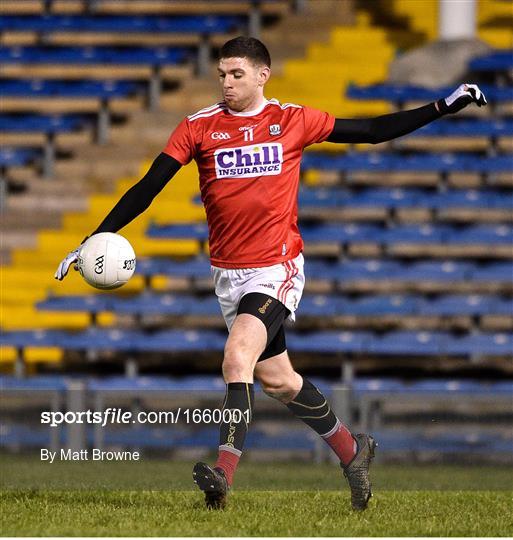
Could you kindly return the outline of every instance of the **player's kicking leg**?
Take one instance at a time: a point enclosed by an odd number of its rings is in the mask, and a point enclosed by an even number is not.
[[[255,375],[261,382],[263,389],[266,393],[284,403],[295,416],[304,422],[321,436],[336,454],[350,486],[352,507],[356,510],[365,510],[372,494],[369,476],[369,468],[374,455],[376,444],[371,436],[363,434],[353,436],[347,427],[343,425],[333,412],[325,397],[314,385],[294,371],[286,351],[280,354],[258,363],[255,369]]]

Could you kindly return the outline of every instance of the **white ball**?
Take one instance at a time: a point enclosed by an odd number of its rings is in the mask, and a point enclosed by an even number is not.
[[[123,236],[113,233],[98,233],[86,240],[79,252],[77,266],[80,273],[87,283],[98,289],[114,289],[122,286],[129,280],[135,271],[136,261],[135,253],[130,243]]]

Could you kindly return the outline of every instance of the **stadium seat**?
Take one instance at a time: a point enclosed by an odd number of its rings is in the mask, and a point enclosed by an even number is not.
[[[408,137],[422,137],[426,136],[447,137],[456,137],[460,136],[469,137],[476,137],[483,136],[490,137],[513,136],[513,122],[510,118],[490,119],[456,119],[446,119],[440,120],[426,125],[408,135]]]
[[[353,332],[319,331],[308,333],[289,333],[287,340],[288,348],[293,352],[306,352],[322,354],[354,353],[403,356],[429,356],[442,355],[471,357],[478,355],[506,357],[511,356],[513,333],[492,334],[488,333],[477,333],[469,336],[455,337],[443,332],[422,332],[394,331],[379,335],[369,332]],[[222,353],[227,335],[224,331],[202,330],[164,330],[152,333],[114,329],[108,330],[91,328],[78,334],[59,331],[34,332],[30,331],[4,332],[0,339],[0,346],[13,346],[22,349],[29,346],[56,346],[71,350],[113,351],[138,353],[153,352],[182,353],[187,352],[204,351]]]
[[[474,58],[469,62],[469,69],[478,72],[502,72],[513,69],[513,49],[506,50],[497,50],[485,55]]]
[[[373,336],[367,347],[368,352],[373,354],[384,355],[431,356],[437,356],[443,353],[445,346],[445,342],[447,335],[443,333],[398,331],[400,332],[392,332],[379,336]]]
[[[476,266],[470,270],[470,279],[477,281],[501,281],[505,282],[510,281],[513,274],[513,264],[506,262],[497,262],[484,265],[480,265]]]
[[[479,156],[451,154],[429,155],[420,154],[416,155],[402,156],[391,154],[353,153],[335,156],[311,152],[303,155],[302,166],[305,171],[309,169],[351,172],[362,171],[372,172],[377,171],[389,172],[394,171],[424,172],[431,171],[439,174],[453,172],[478,172],[484,174],[491,173],[508,172],[511,168],[511,156],[495,156],[484,159]]]
[[[352,99],[369,100],[384,100],[392,102],[401,107],[407,102],[432,102],[450,94],[454,91],[454,87],[429,88],[404,85],[382,84],[378,84],[367,86],[360,86],[352,84],[347,88],[347,97]],[[512,95],[511,88],[498,86],[480,85],[489,102],[512,102]]]
[[[4,140],[11,140],[14,136],[20,145],[24,144],[24,140],[23,136],[28,137],[27,143],[33,146],[38,146],[30,135],[41,134],[45,139],[41,141],[42,151],[42,158],[41,162],[42,176],[49,179],[53,176],[55,159],[57,148],[57,143],[56,139],[63,134],[75,133],[88,128],[92,122],[84,115],[49,115],[27,114],[0,114],[0,132],[3,136]]]
[[[446,354],[451,355],[468,355],[472,357],[489,356],[503,356],[510,359],[513,357],[513,335],[506,333],[501,333],[497,334],[472,334],[460,337],[455,337],[449,336],[444,344]]]
[[[5,132],[42,132],[48,134],[54,134],[72,131],[83,128],[87,125],[87,117],[82,115],[45,115],[27,114],[23,115],[15,114],[0,114],[0,131]]]
[[[0,388],[2,392],[7,391],[13,391],[11,392],[21,391],[34,392],[41,391],[64,392],[67,388],[67,382],[66,378],[60,375],[38,375],[37,377],[23,378],[2,375],[0,378]]]
[[[210,54],[209,36],[217,34],[225,34],[246,26],[247,18],[234,15],[192,15],[159,16],[143,15],[137,16],[124,14],[112,16],[106,15],[51,15],[8,15],[0,17],[0,31],[12,33],[21,32],[32,32],[39,36],[44,36],[47,43],[55,42],[59,35],[75,37],[82,34],[131,36],[143,35],[152,36],[172,36],[176,34],[178,43],[184,44],[184,36],[189,36],[184,45],[195,47],[197,71],[200,75],[207,73]],[[176,62],[164,48],[158,48],[153,50],[142,48],[138,50],[107,48],[104,53],[98,54],[98,47],[85,47],[85,54],[80,54],[80,49],[76,49],[74,62],[80,64],[139,64],[143,63],[159,66]],[[49,48],[45,54],[39,55],[38,48],[14,47],[14,54],[6,55],[12,63],[53,63],[60,55],[66,64],[70,62],[65,50],[73,50],[65,47],[61,51],[56,47],[51,53]],[[128,43],[134,44],[137,39],[128,39]],[[35,56],[30,57],[31,50],[36,50]],[[118,44],[119,40],[111,40],[114,44]],[[133,55],[133,62],[128,61]],[[92,58],[87,58],[90,53]],[[76,43],[76,39],[70,43]]]
[[[136,65],[140,64],[158,66],[181,63],[188,60],[190,53],[190,49],[183,47],[126,47],[120,48],[104,46],[76,47],[32,46],[14,47],[0,46],[0,62],[5,65],[24,64],[52,64],[61,65],[69,64],[73,66],[98,64],[107,65]]]
[[[506,397],[513,391],[513,383],[508,381],[500,382],[482,382],[474,380],[454,379],[447,380],[443,379],[424,379],[407,382],[396,378],[374,378],[358,377],[353,382],[354,391],[359,394],[377,394],[381,393],[398,394],[408,394],[421,395],[425,393],[446,394],[462,394],[466,393],[475,395],[479,394],[492,397],[496,395],[500,395]]]
[[[287,347],[292,352],[306,352],[323,354],[338,353],[360,353],[366,351],[366,345],[373,334],[366,332],[339,332],[322,331],[310,333],[289,333],[287,336]]]
[[[104,81],[91,81],[43,80],[9,80],[5,79],[0,82],[0,92],[4,99],[11,98],[70,98],[78,100],[85,98],[96,98],[100,100],[107,101],[113,99],[126,97],[133,94],[139,90],[140,86],[134,82],[106,80]]]
[[[427,282],[451,283],[462,282],[474,282],[477,286],[481,282],[494,282],[498,284],[508,284],[513,274],[513,266],[511,262],[488,262],[481,264],[454,260],[430,261],[413,261],[406,264],[394,259],[350,259],[332,262],[310,257],[305,264],[305,271],[308,281],[317,280],[336,281],[349,287],[354,286],[361,282],[377,283],[381,281],[395,281],[416,284]],[[195,258],[182,261],[160,258],[139,259],[136,271],[148,277],[156,275],[164,275],[177,278],[202,279],[210,279],[210,262],[204,258]]]
[[[178,277],[201,278],[207,278],[211,276],[210,261],[204,258],[195,258],[186,260],[182,262],[178,262],[174,260],[161,258],[147,258],[137,261],[136,273],[149,277],[157,275],[165,275]]]
[[[244,18],[236,16],[209,15],[185,16],[143,16],[121,15],[112,16],[104,15],[89,16],[85,15],[4,15],[0,17],[0,32],[14,31],[33,32],[44,34],[76,32],[157,33],[196,33],[201,34],[214,33],[227,33],[243,26],[245,22]]]
[[[19,167],[34,163],[41,155],[40,149],[30,148],[18,148],[2,147],[0,150],[0,168],[2,171],[2,178],[4,175],[6,169],[13,167]]]
[[[106,80],[98,81],[90,80],[76,81],[54,80],[4,80],[0,81],[0,93],[3,97],[4,111],[34,111],[43,100],[53,112],[59,111],[68,113],[73,111],[82,113],[87,112],[97,114],[96,131],[96,139],[98,143],[103,144],[108,140],[110,120],[110,108],[113,102],[133,96],[141,91],[141,84],[131,81],[118,81]]]
[[[465,315],[476,316],[492,313],[496,313],[495,306],[499,310],[503,312],[503,307],[499,299],[493,296],[473,295],[448,295],[435,299],[423,301],[419,307],[419,311],[424,315],[451,316]]]
[[[513,205],[513,194],[505,191],[488,189],[478,190],[449,190],[441,192],[411,188],[397,188],[393,189],[381,188],[364,189],[356,191],[349,190],[345,188],[310,188],[302,187],[299,192],[299,207],[309,207],[326,208],[339,207],[348,209],[361,206],[373,206],[391,208],[423,207],[433,209],[444,209],[452,207],[467,208],[486,208],[511,209]]]

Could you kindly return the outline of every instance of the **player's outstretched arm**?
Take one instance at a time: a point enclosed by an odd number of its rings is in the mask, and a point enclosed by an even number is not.
[[[145,176],[125,193],[99,226],[92,234],[104,232],[116,232],[129,223],[148,208],[156,195],[160,192],[181,167],[179,162],[167,154],[161,153],[154,161]],[[77,261],[80,248],[88,237],[85,238],[80,246],[69,253],[60,263],[54,276],[57,280],[62,280],[66,276],[71,265]]]
[[[368,143],[375,144],[387,141],[410,133],[446,114],[452,114],[456,113],[471,103],[475,103],[480,107],[487,104],[486,98],[477,85],[471,84],[462,84],[450,96],[419,108],[406,111],[402,111],[373,118],[351,119],[336,119],[333,131],[327,139],[328,142],[343,143]]]

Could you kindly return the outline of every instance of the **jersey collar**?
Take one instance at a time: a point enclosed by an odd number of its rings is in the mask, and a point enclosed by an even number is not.
[[[254,116],[260,113],[266,107],[269,102],[270,101],[265,98],[264,98],[262,103],[255,109],[250,111],[240,112],[234,111],[228,108],[227,109],[228,112],[233,115],[243,117]]]

